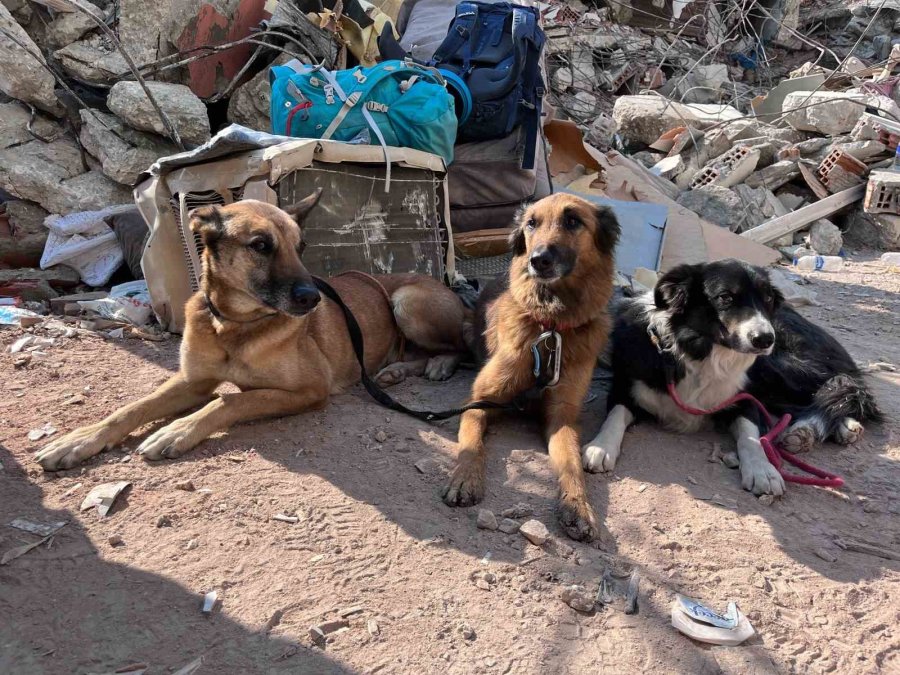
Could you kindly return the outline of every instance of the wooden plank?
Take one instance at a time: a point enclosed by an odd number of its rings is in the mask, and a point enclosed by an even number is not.
[[[825,218],[843,208],[863,198],[866,188],[866,184],[862,184],[835,194],[783,216],[775,218],[757,227],[744,232],[740,236],[762,244],[768,244],[787,234],[795,232],[820,219]]]

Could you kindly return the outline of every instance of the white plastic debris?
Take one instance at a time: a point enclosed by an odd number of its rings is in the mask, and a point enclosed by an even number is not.
[[[202,609],[203,614],[210,614],[213,610],[215,606],[218,599],[218,593],[215,590],[205,593]]]
[[[11,527],[40,536],[46,537],[51,535],[67,524],[67,521],[61,521],[50,523],[40,523],[21,518],[17,518],[10,523]]]
[[[735,646],[741,644],[754,634],[754,630],[748,619],[740,611],[735,603],[729,603],[727,612],[723,615],[694,600],[678,594],[671,609],[671,619],[673,627],[695,640],[706,643],[725,646]]]
[[[100,485],[93,488],[86,496],[81,505],[80,510],[84,511],[97,506],[97,512],[100,517],[105,517],[109,512],[113,506],[117,497],[132,483],[128,481],[120,481]]]
[[[89,300],[79,301],[78,304],[81,308],[95,311],[103,317],[108,319],[127,322],[137,326],[142,326],[148,323],[152,314],[149,291],[146,281],[140,280],[113,286],[108,297],[97,300]]]

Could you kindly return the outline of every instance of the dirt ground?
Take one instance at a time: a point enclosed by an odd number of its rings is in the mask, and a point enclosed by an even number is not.
[[[16,370],[6,348],[21,331],[0,330],[0,553],[38,538],[7,526],[15,518],[69,522],[48,542],[0,568],[0,673],[105,673],[143,662],[149,674],[173,672],[203,657],[198,673],[633,673],[900,672],[900,468],[900,373],[880,370],[870,377],[888,421],[850,449],[829,445],[813,452],[812,462],[843,475],[847,487],[840,492],[795,485],[770,507],[740,489],[738,473],[709,458],[716,442],[732,443],[713,434],[682,438],[645,425],[630,430],[615,473],[588,479],[594,505],[606,525],[604,540],[594,547],[569,541],[557,525],[553,511],[555,484],[536,426],[524,420],[502,421],[490,432],[489,484],[483,507],[499,513],[520,503],[528,504],[554,537],[542,550],[518,535],[477,529],[475,509],[450,509],[437,496],[453,455],[456,421],[432,426],[380,409],[360,388],[339,396],[323,411],[235,428],[211,439],[181,460],[151,464],[130,453],[152,426],[79,469],[46,476],[31,458],[43,441],[29,442],[27,432],[50,421],[61,433],[99,418],[157,386],[177,368],[177,338],[158,343],[79,336],[61,340],[43,360]],[[810,274],[821,305],[803,313],[831,329],[860,363],[900,361],[900,276],[859,255],[841,274]],[[743,647],[711,647],[693,642],[670,627],[669,611],[676,591],[721,607],[735,599],[758,631]],[[607,564],[618,570],[637,569],[641,577],[639,614],[629,616],[610,608],[582,615],[559,600],[565,584],[579,583],[594,591]],[[421,406],[444,406],[464,399],[472,374],[463,372],[444,385],[412,380],[393,390],[401,400]],[[86,493],[98,483],[131,480],[132,488],[106,519],[78,509]],[[604,379],[598,378],[584,417],[584,435],[597,433],[602,417]],[[343,612],[350,624],[318,646],[309,637],[309,626],[338,619]],[[860,541],[893,552],[893,560],[852,550]],[[220,603],[209,617],[201,612],[203,594],[216,589]],[[298,516],[297,524],[272,520],[279,513]],[[174,486],[190,478],[197,490],[189,493]],[[65,403],[79,393],[83,403]]]

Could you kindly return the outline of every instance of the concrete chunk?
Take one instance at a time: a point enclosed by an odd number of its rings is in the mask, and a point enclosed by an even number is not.
[[[700,104],[684,105],[653,95],[619,96],[614,104],[613,117],[618,131],[628,142],[648,145],[654,142],[667,130],[687,124],[701,126],[708,125],[725,120],[739,119],[744,116],[733,107],[721,105],[704,105]]]
[[[14,18],[4,4],[0,4],[0,89],[9,96],[29,103],[56,116],[62,116],[63,109],[55,95],[55,79],[45,67],[46,63],[39,48]]]
[[[186,86],[160,82],[149,82],[147,86],[159,105],[168,115],[185,144],[200,145],[210,138],[210,127],[205,104]],[[162,120],[138,83],[130,81],[122,81],[115,84],[110,91],[108,102],[109,109],[134,128],[167,136],[167,131]]]
[[[831,91],[819,91],[814,93],[807,91],[795,91],[785,97],[782,109],[786,114],[785,120],[794,129],[806,131],[815,131],[827,136],[834,136],[851,132],[865,109],[867,97],[863,95]]]

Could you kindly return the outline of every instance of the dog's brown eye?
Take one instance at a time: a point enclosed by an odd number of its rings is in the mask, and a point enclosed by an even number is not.
[[[269,253],[272,249],[271,243],[264,239],[257,239],[250,242],[249,246],[254,250],[260,253]]]
[[[569,230],[575,230],[581,227],[582,223],[578,218],[574,217],[568,217],[565,221],[565,227]]]
[[[534,229],[537,225],[537,224],[534,218],[530,218],[526,223],[526,227],[529,229]]]
[[[716,298],[720,305],[728,307],[733,301],[733,296],[729,293],[722,293]]]

